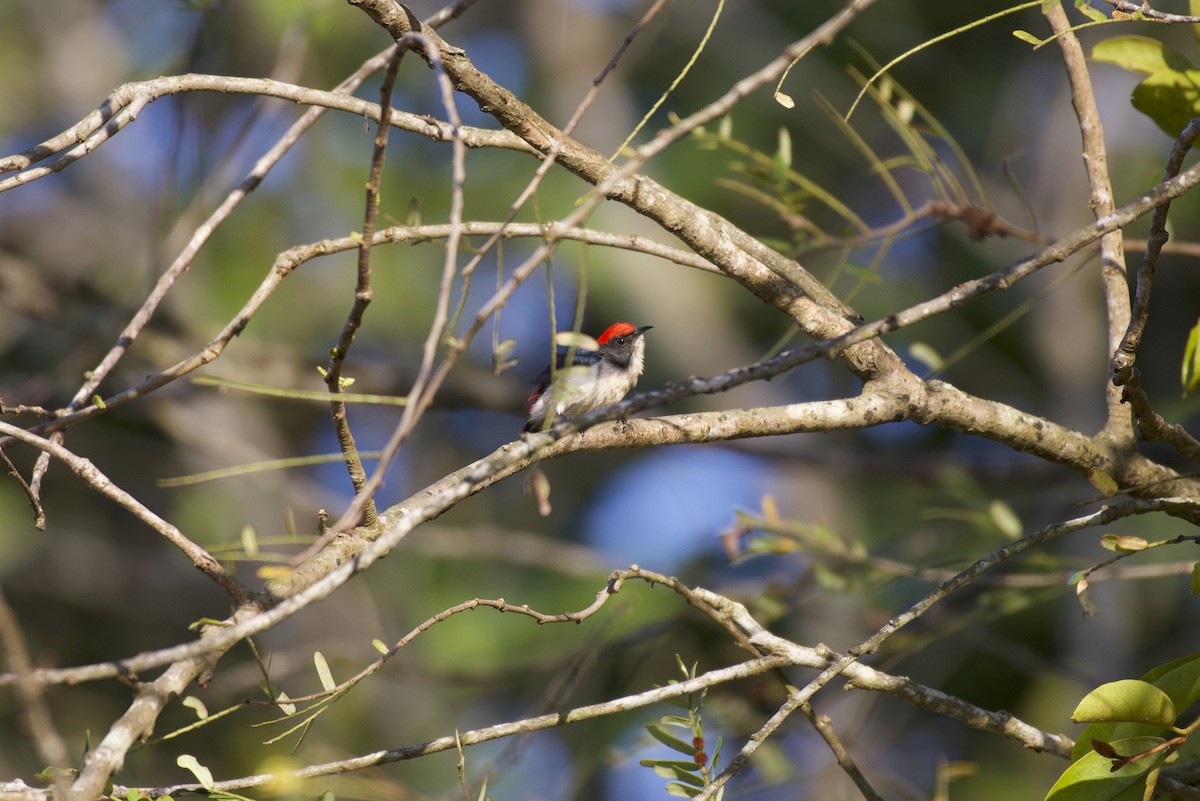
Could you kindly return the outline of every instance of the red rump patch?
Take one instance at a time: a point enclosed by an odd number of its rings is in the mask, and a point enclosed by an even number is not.
[[[632,334],[637,329],[633,325],[627,322],[617,322],[606,329],[597,340],[598,344],[603,344],[616,337]]]

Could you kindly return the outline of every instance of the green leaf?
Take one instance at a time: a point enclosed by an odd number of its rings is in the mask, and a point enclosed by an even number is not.
[[[600,346],[594,338],[580,332],[572,331],[563,331],[555,334],[555,344],[561,347],[591,350],[598,350]]]
[[[1158,680],[1170,672],[1177,669],[1196,662],[1200,662],[1200,653],[1193,654],[1171,660],[1148,671],[1141,677],[1142,680],[1153,684],[1157,684]]]
[[[1074,762],[1059,778],[1046,796],[1047,801],[1122,801],[1126,798],[1140,798],[1140,790],[1134,791],[1129,789],[1142,786],[1145,772],[1163,760],[1161,754],[1125,766],[1116,771],[1112,770],[1112,760],[1090,750],[1086,755]],[[1136,754],[1152,748],[1162,742],[1162,737],[1134,737],[1110,743],[1122,755]],[[1127,796],[1121,794],[1127,791],[1138,794]]]
[[[639,761],[642,766],[656,768],[660,767],[676,769],[692,772],[698,771],[700,766],[695,761],[651,759],[643,759]]]
[[[678,782],[669,782],[666,786],[667,793],[671,796],[692,798],[698,795],[702,790],[682,784]]]
[[[658,720],[659,724],[666,726],[671,726],[685,729],[690,731],[692,727],[692,722],[691,718],[675,715],[665,715]],[[691,709],[690,704],[684,708]]]
[[[1072,761],[1078,760],[1093,750],[1091,743],[1095,740],[1101,740],[1109,743],[1136,737],[1158,737],[1162,731],[1162,726],[1132,723],[1091,723],[1079,735],[1072,750],[1071,757]]]
[[[654,724],[647,724],[646,729],[653,737],[661,743],[673,749],[690,757],[694,756],[695,750],[691,744],[680,739],[670,734],[661,726]]]
[[[1200,699],[1200,659],[1193,657],[1154,679],[1151,683],[1166,695],[1172,703],[1175,709],[1186,710]]]
[[[383,655],[387,655],[390,651],[390,647],[380,639],[376,638],[371,641],[371,645],[380,653]]]
[[[932,371],[940,370],[945,364],[944,358],[930,345],[924,342],[917,341],[910,344],[909,351],[910,356]]]
[[[196,710],[197,717],[201,720],[208,718],[208,712],[204,703],[199,699],[193,696],[186,696],[181,702],[182,706]]]
[[[1131,98],[1134,108],[1148,116],[1172,139],[1178,138],[1191,119],[1200,115],[1200,70],[1190,69],[1183,71],[1163,71],[1152,74],[1134,88]]]
[[[1165,727],[1173,726],[1178,715],[1175,706],[1168,695],[1156,686],[1137,679],[1125,679],[1101,685],[1086,695],[1072,714],[1071,719],[1076,722],[1127,722],[1153,724]]]
[[[1100,41],[1092,48],[1091,59],[1095,61],[1114,64],[1130,71],[1148,75],[1164,71],[1185,71],[1193,67],[1186,57],[1155,39],[1141,36],[1130,35],[1114,37]]]
[[[423,217],[420,200],[415,196],[410,198],[406,212],[405,225],[411,227],[421,226]]]
[[[1108,22],[1108,18],[1098,9],[1093,8],[1088,4],[1088,0],[1075,0],[1075,8],[1094,22]]]
[[[682,770],[660,766],[654,769],[656,774],[664,778],[677,780],[686,784],[698,787],[705,787],[705,781],[702,777]]]
[[[780,127],[778,134],[778,144],[774,159],[774,177],[776,182],[781,185],[785,183],[793,162],[792,157],[792,145],[790,133],[786,127]]]
[[[1200,562],[1193,565],[1191,577],[1191,590],[1194,595],[1200,595]]]
[[[1114,479],[1104,471],[1097,468],[1092,470],[1088,477],[1090,483],[1106,497],[1112,497],[1118,493],[1119,487]]]
[[[298,708],[293,704],[289,702],[289,697],[287,693],[281,690],[278,694],[275,699],[276,704],[285,715],[294,715]]]
[[[1023,527],[1019,518],[1009,505],[1000,500],[994,500],[989,504],[988,513],[990,518],[1000,532],[1005,536],[1013,540],[1021,538],[1023,531]]]
[[[878,285],[883,283],[883,278],[875,271],[869,268],[848,262],[843,262],[842,267],[847,274],[866,284]]]
[[[182,754],[176,758],[177,765],[191,772],[202,786],[207,790],[212,790],[214,785],[213,778],[210,770],[200,764],[194,756],[186,754]]]
[[[337,684],[334,680],[326,659],[321,652],[317,651],[314,654],[314,663],[322,686],[325,691],[331,691],[336,688]]]
[[[1149,545],[1148,541],[1144,538],[1131,535],[1106,534],[1101,537],[1100,543],[1103,548],[1116,552],[1129,553],[1141,551],[1146,549]]]
[[[252,525],[247,524],[242,528],[241,537],[242,549],[247,557],[252,559],[257,557],[259,553],[256,531]]]
[[[1189,332],[1185,347],[1184,355],[1181,368],[1181,381],[1184,398],[1190,396],[1200,382],[1200,319]]]
[[[1036,36],[1023,30],[1018,29],[1012,31],[1013,36],[1020,40],[1037,47],[1042,45],[1042,40]]]

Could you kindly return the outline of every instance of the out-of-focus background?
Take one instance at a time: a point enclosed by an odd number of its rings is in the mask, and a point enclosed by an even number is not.
[[[337,595],[257,640],[275,682],[294,696],[318,690],[311,652],[321,650],[342,679],[375,657],[371,639],[393,641],[440,609],[474,597],[500,597],[552,613],[587,606],[611,569],[636,563],[743,599],[778,632],[803,643],[848,647],[929,589],[927,582],[879,577],[792,552],[729,563],[719,536],[773,497],[781,514],[907,564],[957,569],[1023,531],[1074,515],[1097,491],[1078,476],[981,440],[901,423],[861,432],[578,455],[545,463],[554,512],[542,518],[519,475],[459,504]],[[303,109],[289,102],[207,93],[163,98],[81,163],[0,197],[0,395],[6,405],[64,406],[201,222]],[[761,90],[737,106],[723,141],[715,124],[646,165],[646,174],[796,257],[871,320],[1031,254],[1037,245],[1013,237],[972,241],[963,224],[923,225],[881,247],[806,249],[804,232],[858,233],[822,202],[797,200],[781,215],[772,166],[786,129],[793,169],[841,200],[870,227],[898,221],[905,212],[820,101],[844,113],[873,66],[1001,6],[889,0],[864,13],[834,45],[811,52],[781,87],[797,101],[789,111]],[[293,758],[321,762],[611,697],[678,678],[677,657],[706,669],[740,658],[722,634],[669,593],[631,586],[586,625],[559,629],[482,609],[436,626],[315,723]],[[388,40],[360,11],[334,0],[40,2],[8,2],[0,26],[0,154],[17,153],[71,126],[122,83],[187,72],[256,76],[330,89]],[[270,459],[336,452],[327,407],[182,382],[68,431],[66,444],[214,553],[235,555],[249,526],[268,552],[294,551],[285,520],[310,537],[320,508],[339,514],[351,493],[341,465],[247,474],[171,488],[160,480]],[[1067,715],[1085,688],[1197,650],[1196,609],[1185,576],[1097,584],[1098,616],[1087,620],[1062,581],[1028,589],[974,588],[889,644],[875,665],[1074,736]],[[55,464],[46,479],[47,532],[36,532],[19,486],[0,480],[0,578],[39,665],[78,665],[186,641],[189,622],[227,613],[227,599],[159,537]],[[1056,47],[1033,50],[1010,32],[1047,29],[1034,8],[960,34],[917,53],[890,71],[896,85],[944,127],[970,165],[943,139],[930,139],[976,203],[1048,238],[1090,222],[1077,127]],[[246,301],[282,249],[358,230],[374,126],[330,111],[219,229],[99,393],[107,397],[200,350]],[[950,360],[941,379],[1091,434],[1104,419],[1105,311],[1095,258],[1061,265],[1013,289],[891,336],[887,341],[925,375],[933,354]],[[551,268],[556,327],[569,328],[580,291],[587,291],[583,329],[594,334],[617,318],[651,325],[644,388],[753,362],[786,341],[792,326],[727,280],[630,252],[561,243]],[[563,125],[648,4],[615,0],[479,2],[441,34],[553,123]],[[956,799],[1040,797],[1065,764],[887,699],[827,690],[816,702],[889,798],[928,798],[941,765],[972,765],[953,785]],[[499,316],[497,337],[516,339],[516,367],[493,376],[490,334],[479,339],[389,473],[379,503],[393,503],[516,436],[529,383],[549,356],[551,320],[545,271],[537,273]],[[466,773],[495,799],[660,798],[664,782],[636,760],[663,754],[641,725],[668,710],[652,710],[470,748]],[[312,390],[353,301],[355,255],[350,252],[303,264],[204,375]],[[444,251],[440,242],[375,249],[374,299],[345,368],[358,392],[403,394],[411,383],[431,316]],[[835,12],[840,3],[743,0],[727,4],[699,60],[636,141],[706,105]],[[575,135],[611,154],[689,61],[717,7],[694,1],[668,4],[632,43]],[[297,737],[266,747],[268,707],[132,755],[121,779],[143,785],[188,780],[173,758],[185,750],[231,779],[290,756]],[[1193,262],[1170,256],[1161,265],[1139,367],[1161,414],[1185,421],[1196,403],[1179,400],[1179,362],[1200,292]],[[807,724],[796,722],[736,781],[738,799],[855,798],[855,791]],[[1127,101],[1138,76],[1093,64],[1118,204],[1152,185],[1171,142]],[[449,146],[393,131],[382,185],[381,224],[445,222],[449,207]],[[838,363],[818,363],[776,380],[682,403],[668,411],[781,404],[855,394],[857,381]],[[452,752],[352,776],[337,787],[348,798],[447,798],[460,793]],[[528,154],[480,150],[468,154],[467,220],[501,220],[537,165]],[[76,754],[128,704],[128,690],[110,681],[49,692],[56,721]],[[780,701],[780,688],[764,679],[711,694],[705,722],[731,753]],[[236,649],[201,695],[212,711],[257,696],[261,675],[247,648]],[[28,777],[39,768],[7,691],[0,703],[0,777]],[[482,262],[465,297],[465,320],[537,242],[512,240]],[[588,190],[581,181],[554,169],[518,219],[557,220]],[[406,57],[393,103],[404,110],[445,118],[429,69]],[[850,124],[883,160],[908,154],[897,131],[868,97]],[[1065,574],[1105,558],[1092,536],[1072,540],[1022,566]],[[400,411],[353,406],[350,419],[361,449],[381,448]],[[608,203],[590,219],[593,228],[673,242],[627,209]],[[1191,240],[1197,200],[1184,197],[1171,210],[1174,237]],[[912,205],[937,198],[925,176],[897,170]],[[1111,529],[1158,539],[1176,530],[1156,519]],[[1154,28],[1183,53],[1196,53],[1188,31]],[[496,126],[460,95],[457,106],[467,125]],[[14,445],[6,451],[27,476],[36,454]],[[159,734],[193,719],[180,707],[162,719]],[[376,100],[379,75],[357,93]]]

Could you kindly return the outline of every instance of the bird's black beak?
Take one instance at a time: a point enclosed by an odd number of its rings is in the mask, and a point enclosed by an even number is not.
[[[651,325],[647,325],[636,328],[633,333],[634,337],[638,337],[642,335],[647,331],[655,327]]]

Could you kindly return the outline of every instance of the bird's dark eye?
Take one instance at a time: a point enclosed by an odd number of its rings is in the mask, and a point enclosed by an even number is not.
[[[620,337],[617,341],[617,345],[622,345],[626,344],[626,340],[624,337]]]

